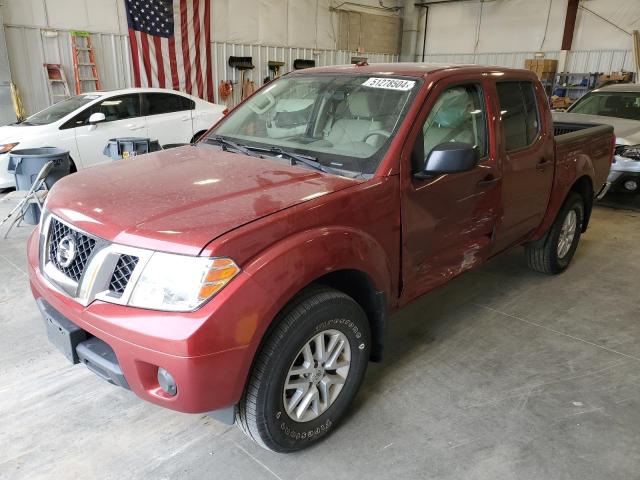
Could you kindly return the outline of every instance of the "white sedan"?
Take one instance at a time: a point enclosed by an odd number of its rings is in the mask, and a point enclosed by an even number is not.
[[[177,91],[152,88],[133,88],[103,92],[87,93],[69,98],[53,105],[31,116],[21,123],[0,127],[0,189],[14,186],[14,178],[7,171],[9,153],[12,149],[35,148],[51,146],[68,150],[75,168],[80,169],[111,160],[102,153],[110,138],[143,137],[158,141],[162,145],[191,142],[195,140],[219,120],[225,113],[226,106],[214,104]]]

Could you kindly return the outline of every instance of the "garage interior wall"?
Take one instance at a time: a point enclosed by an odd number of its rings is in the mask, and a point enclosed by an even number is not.
[[[281,72],[289,71],[296,58],[314,59],[317,66],[345,63],[350,63],[353,56],[366,56],[370,63],[398,61],[397,53],[368,51],[364,54],[337,47],[339,11],[349,9],[373,15],[394,16],[399,23],[399,14],[379,7],[378,0],[357,0],[361,6],[326,0],[212,0],[212,51],[215,83],[225,80],[238,81],[238,72],[226,65],[229,55],[252,56],[255,67],[246,76],[261,86],[262,79],[268,75],[267,62],[273,60],[286,62]],[[62,63],[71,88],[73,79],[70,30],[82,30],[91,32],[100,76],[105,89],[132,87],[132,77],[126,18],[123,0],[0,0],[0,9],[4,16],[5,33],[13,81],[19,86],[26,109],[30,114],[51,104],[42,63]],[[394,1],[385,0],[385,5],[395,5]]]
[[[545,52],[545,58],[559,58],[568,0],[472,0],[452,1],[429,6],[425,40],[424,35],[424,21],[425,9],[415,7],[416,0],[404,1],[405,8],[405,23],[401,58],[405,61],[422,60],[424,44],[424,61],[431,62],[491,64],[503,66],[523,68],[525,58],[531,58],[534,52]],[[632,31],[640,28],[640,0],[581,0],[577,14],[572,49],[568,56],[565,70],[573,72],[607,72],[623,70],[635,71],[632,49]],[[413,18],[416,33],[412,34],[412,25],[408,18]]]
[[[1,28],[2,24],[2,9],[0,9],[0,125],[16,122],[16,117],[13,110],[10,90],[11,74],[9,67],[8,52],[5,39],[4,30]]]

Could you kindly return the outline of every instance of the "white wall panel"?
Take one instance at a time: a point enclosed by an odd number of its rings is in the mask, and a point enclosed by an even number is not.
[[[3,0],[4,22],[8,24],[36,26],[46,26],[46,16],[44,6],[44,0]]]
[[[10,26],[5,29],[11,69],[13,79],[20,89],[25,107],[30,114],[51,104],[48,94],[46,76],[42,63],[57,63],[63,66],[70,90],[74,92],[74,80],[72,66],[71,37],[68,31],[59,31],[56,37],[43,36],[39,28]],[[109,34],[92,34],[92,40],[96,53],[97,67],[105,90],[131,87],[131,75],[128,45],[128,39],[125,35]]]
[[[350,64],[352,56],[362,56],[356,52],[334,50],[242,44],[237,44],[222,42],[214,42],[212,46],[214,81],[216,85],[216,98],[218,98],[217,87],[221,80],[231,80],[234,84],[234,93],[233,98],[227,101],[227,105],[232,106],[238,102],[240,97],[240,72],[228,66],[228,57],[232,55],[239,56],[251,56],[255,69],[247,71],[246,78],[251,80],[255,83],[256,89],[262,85],[263,79],[269,75],[268,60],[286,62],[279,72],[283,74],[292,70],[294,59],[308,59],[315,60],[317,66],[323,66],[343,64]],[[364,54],[368,59],[368,63],[385,63],[398,61],[398,55],[378,54]]]
[[[484,53],[489,52],[558,51],[561,46],[567,0],[496,0],[490,1],[471,0],[451,3],[436,4],[429,7],[426,48],[428,54]],[[591,0],[580,2],[577,16],[573,42],[573,50],[630,50],[632,46],[630,32],[634,29],[640,29],[640,0]],[[417,35],[419,46],[417,54],[420,59],[424,29],[422,25]],[[589,12],[585,8],[594,12],[605,20]],[[418,9],[419,14],[424,14],[424,10]]]

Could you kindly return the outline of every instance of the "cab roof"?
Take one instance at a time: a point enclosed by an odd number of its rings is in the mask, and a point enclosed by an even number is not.
[[[345,73],[377,75],[387,75],[410,76],[423,77],[430,73],[444,70],[455,71],[480,72],[504,72],[502,73],[530,71],[526,70],[492,66],[487,66],[468,64],[449,64],[406,62],[398,63],[379,63],[363,65],[358,65],[352,64],[309,68],[290,72],[294,74],[321,73]]]

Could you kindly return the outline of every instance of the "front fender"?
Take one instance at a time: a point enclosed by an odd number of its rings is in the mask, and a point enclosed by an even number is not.
[[[391,292],[391,262],[381,245],[370,235],[354,228],[338,226],[329,226],[304,231],[291,236],[271,246],[249,261],[243,270],[267,292],[268,297],[274,300],[274,316],[288,301],[296,293],[323,275],[340,270],[358,270],[368,275],[377,290],[389,296]]]
[[[249,261],[243,269],[243,275],[247,275],[259,299],[245,299],[245,304],[251,304],[251,300],[261,303],[256,323],[252,323],[249,343],[243,364],[239,370],[238,386],[243,385],[265,334],[278,314],[294,295],[317,279],[328,273],[347,269],[360,271],[368,275],[377,291],[384,292],[388,298],[391,291],[391,264],[384,250],[370,235],[352,228],[335,226],[329,226],[300,232],[272,245]],[[241,389],[234,394],[239,399]],[[242,295],[242,290],[235,293]]]

